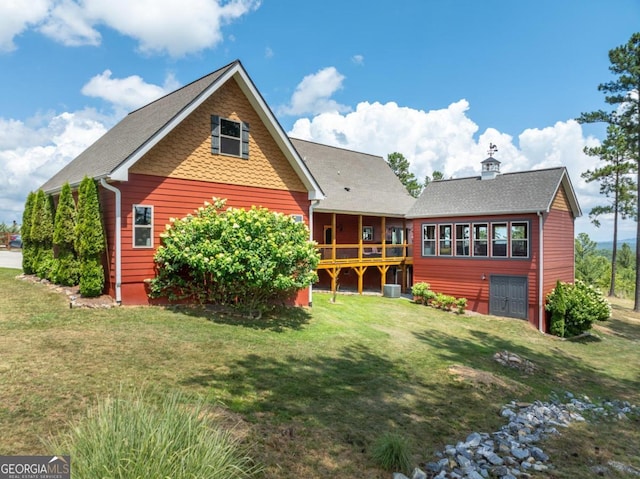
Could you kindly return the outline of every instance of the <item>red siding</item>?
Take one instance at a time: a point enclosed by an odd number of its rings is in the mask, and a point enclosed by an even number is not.
[[[544,276],[544,283],[543,288],[545,295],[551,291],[555,286],[557,280],[573,283],[574,279],[574,221],[570,212],[562,210],[558,210],[552,209],[544,221],[544,254],[543,258]]]
[[[487,216],[479,218],[469,217],[426,219],[415,219],[413,225],[414,242],[413,273],[413,283],[427,281],[434,291],[468,299],[468,309],[485,314],[489,313],[489,280],[491,275],[527,276],[529,288],[528,297],[528,321],[537,328],[538,316],[538,258],[537,249],[539,233],[538,228],[538,219],[536,215],[526,214],[527,215]],[[422,224],[484,223],[501,222],[504,221],[529,221],[530,257],[521,259],[466,257],[422,257]]]
[[[149,304],[143,280],[155,277],[153,257],[156,249],[160,245],[159,237],[171,217],[180,218],[203,205],[204,201],[212,202],[212,197],[227,198],[227,206],[245,208],[260,206],[283,213],[302,215],[307,223],[309,203],[306,193],[213,183],[135,174],[130,174],[128,182],[114,184],[122,192],[122,304]],[[153,206],[153,248],[133,248],[132,231],[132,209],[134,204]],[[101,188],[101,196],[109,249],[109,281],[108,290],[110,294],[115,294],[115,231],[114,194]],[[298,299],[304,298],[306,303],[307,296],[301,294]]]

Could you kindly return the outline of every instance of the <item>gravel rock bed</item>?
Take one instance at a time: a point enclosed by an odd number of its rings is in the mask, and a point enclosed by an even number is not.
[[[501,416],[509,421],[498,431],[491,433],[474,432],[455,445],[446,445],[443,451],[437,453],[436,461],[426,462],[414,470],[411,479],[481,479],[488,478],[511,479],[530,479],[532,472],[543,472],[553,468],[549,461],[549,457],[536,443],[577,421],[584,421],[589,418],[608,418],[618,420],[626,420],[632,415],[640,415],[640,408],[625,401],[610,401],[592,402],[586,395],[579,398],[568,392],[561,398],[553,398],[548,402],[521,403],[514,401],[502,407]],[[393,479],[410,479],[402,473],[393,473]]]

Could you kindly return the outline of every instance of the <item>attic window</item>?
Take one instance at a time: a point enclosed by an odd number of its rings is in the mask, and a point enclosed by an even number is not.
[[[249,156],[249,125],[243,122],[219,117],[216,115],[211,115],[211,128],[212,134],[211,138],[212,150],[212,154],[217,154],[239,157],[247,160]]]

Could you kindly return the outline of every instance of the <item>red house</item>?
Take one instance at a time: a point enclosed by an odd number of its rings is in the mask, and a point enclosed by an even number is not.
[[[85,175],[100,181],[99,191],[107,239],[107,290],[117,301],[127,304],[147,304],[148,300],[145,280],[154,276],[153,256],[159,244],[159,236],[171,217],[183,217],[213,197],[228,198],[228,206],[249,208],[253,205],[300,217],[304,222],[309,222],[311,202],[325,198],[320,188],[239,61],[230,64],[131,113],[43,185],[42,190],[56,196],[65,182],[76,188]],[[309,294],[298,294],[297,304],[308,304]]]
[[[525,319],[542,331],[546,331],[544,308],[546,294],[553,289],[557,280],[574,282],[574,220],[582,214],[565,167],[512,173],[500,174],[498,161],[490,157],[482,162],[482,176],[430,182],[406,216],[413,221],[415,251],[413,260],[414,282],[427,281],[434,291],[468,299],[468,309],[479,312]]]

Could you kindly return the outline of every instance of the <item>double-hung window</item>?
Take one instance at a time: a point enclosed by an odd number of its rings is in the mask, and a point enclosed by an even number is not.
[[[153,207],[144,205],[133,205],[133,246],[137,248],[149,248],[153,247]]]
[[[511,257],[528,257],[528,223],[524,222],[513,222],[511,225]]]
[[[211,137],[212,153],[240,157],[247,160],[249,156],[249,125],[243,122],[220,117],[213,114],[211,118],[211,129],[212,133]]]
[[[488,256],[488,224],[473,224],[473,255],[479,257],[484,257]]]
[[[492,256],[497,257],[506,257],[508,254],[507,250],[508,236],[508,231],[506,223],[492,223]]]
[[[439,226],[439,255],[445,256],[449,256],[453,254],[452,249],[452,225],[443,224]]]
[[[423,256],[436,256],[436,225],[423,225],[423,250],[422,252]]]
[[[470,256],[470,228],[469,224],[456,224],[455,228],[456,232],[455,240],[456,244],[456,256]]]

